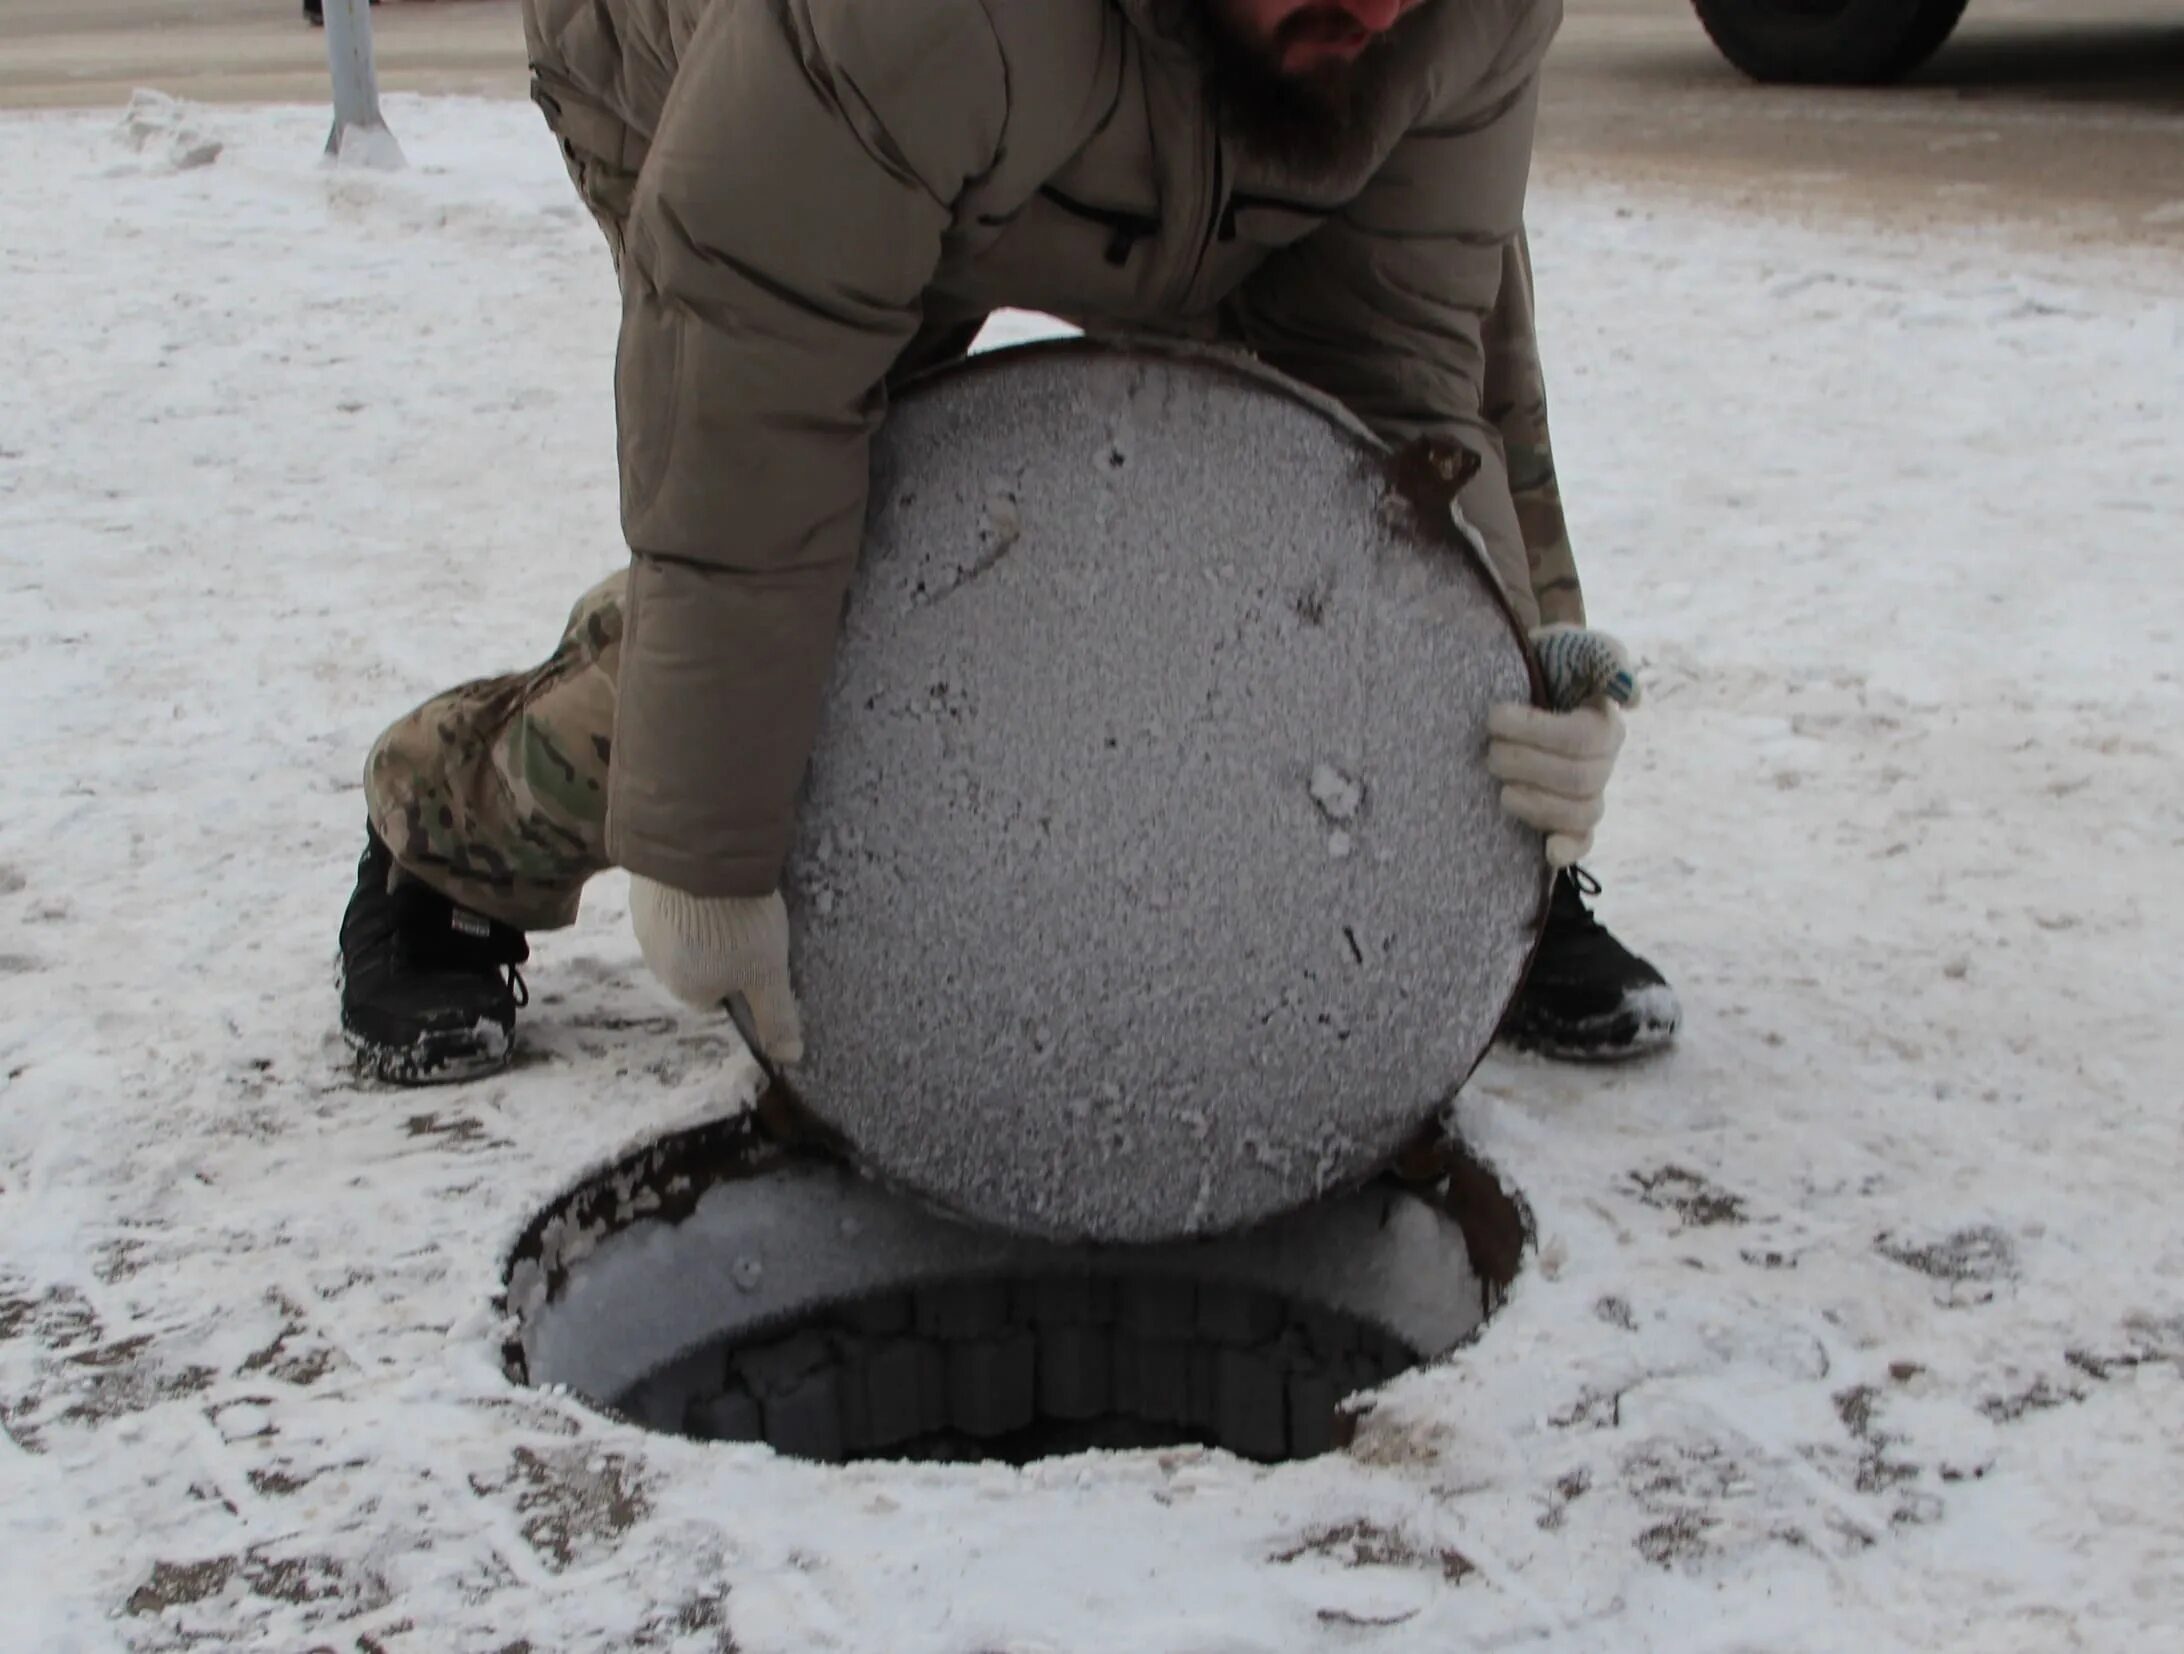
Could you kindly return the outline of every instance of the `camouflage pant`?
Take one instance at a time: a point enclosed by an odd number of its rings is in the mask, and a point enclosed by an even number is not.
[[[530,932],[573,923],[584,883],[605,867],[605,812],[627,576],[618,571],[580,598],[552,655],[535,670],[467,682],[429,700],[380,736],[366,766],[369,819],[403,869],[475,910]],[[1529,250],[1521,237],[1507,254],[1500,298],[1485,327],[1486,411],[1501,434],[1541,620],[1583,622],[1584,611],[1555,474],[1535,324]],[[580,197],[597,220],[618,268],[643,143],[600,110],[536,86]],[[967,336],[913,345],[913,353],[937,356],[969,345]]]
[[[552,655],[531,671],[471,681],[436,696],[387,729],[371,750],[364,781],[369,819],[403,870],[477,911],[527,931],[558,928],[574,921],[584,883],[610,864],[605,853],[606,792],[623,628],[627,571],[617,571],[580,598]]]

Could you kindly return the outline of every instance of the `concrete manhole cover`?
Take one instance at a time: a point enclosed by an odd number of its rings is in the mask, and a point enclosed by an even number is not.
[[[1367,1177],[1445,1103],[1487,1049],[1535,943],[1546,882],[1538,837],[1502,817],[1483,760],[1486,707],[1532,696],[1531,668],[1513,620],[1446,514],[1446,483],[1421,453],[1392,458],[1338,409],[1271,375],[1222,358],[1081,344],[997,353],[939,375],[900,399],[875,449],[868,548],[853,588],[788,880],[809,1055],[797,1089],[878,1176],[962,1214],[1018,1233],[1109,1241],[1152,1241],[1248,1225]]]
[[[1524,1237],[1519,1206],[1453,1142],[1433,1138],[1405,1160],[1406,1169],[1254,1230],[1212,1240],[1133,1248],[1068,1246],[975,1228],[889,1193],[825,1151],[781,1146],[749,1118],[667,1139],[574,1191],[535,1221],[509,1266],[510,1374],[529,1383],[559,1385],[650,1428],[716,1440],[759,1441],[808,1459],[1026,1460],[1076,1451],[1203,1443],[1265,1461],[1307,1457],[1346,1444],[1353,1421],[1343,1401],[1472,1337],[1508,1282]]]

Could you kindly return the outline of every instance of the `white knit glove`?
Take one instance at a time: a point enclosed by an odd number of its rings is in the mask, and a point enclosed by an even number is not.
[[[675,998],[697,1009],[717,1009],[732,996],[741,994],[748,1003],[762,1055],[778,1063],[796,1063],[803,1056],[800,1017],[789,979],[789,929],[785,906],[778,892],[757,898],[699,898],[637,874],[632,876],[630,894],[631,924],[647,965]]]
[[[1641,697],[1627,650],[1609,635],[1564,624],[1537,629],[1532,635],[1553,711],[1512,702],[1488,709],[1488,771],[1504,783],[1501,798],[1503,811],[1547,835],[1546,854],[1551,867],[1567,867],[1588,854],[1605,807],[1605,792],[1625,736],[1620,707],[1636,708]]]

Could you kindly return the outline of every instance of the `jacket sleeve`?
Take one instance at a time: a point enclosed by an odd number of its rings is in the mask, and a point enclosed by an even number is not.
[[[1405,136],[1363,192],[1326,225],[1266,261],[1231,299],[1231,319],[1244,340],[1270,364],[1341,400],[1387,441],[1398,444],[1423,436],[1449,440],[1472,452],[1482,462],[1458,502],[1485,542],[1490,565],[1526,626],[1539,620],[1501,442],[1483,407],[1483,330],[1499,294],[1505,257],[1521,232],[1538,99],[1538,67],[1560,17],[1559,4],[1517,2],[1514,30],[1484,75],[1436,100],[1438,106]]]
[[[999,151],[1007,107],[1005,64],[980,0],[717,0],[688,42],[636,190],[623,266],[624,310],[616,372],[623,525],[632,556],[623,661],[609,772],[607,850],[616,864],[697,895],[755,895],[774,889],[786,854],[846,589],[863,533],[870,437],[884,411],[884,375],[915,331],[954,199]]]

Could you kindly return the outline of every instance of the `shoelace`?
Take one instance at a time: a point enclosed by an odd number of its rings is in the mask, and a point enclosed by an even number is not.
[[[1566,900],[1557,900],[1556,906],[1563,909],[1563,919],[1573,927],[1587,931],[1598,930],[1602,928],[1585,904],[1584,898],[1597,897],[1603,888],[1598,880],[1581,866],[1574,864],[1563,871],[1571,892]]]

